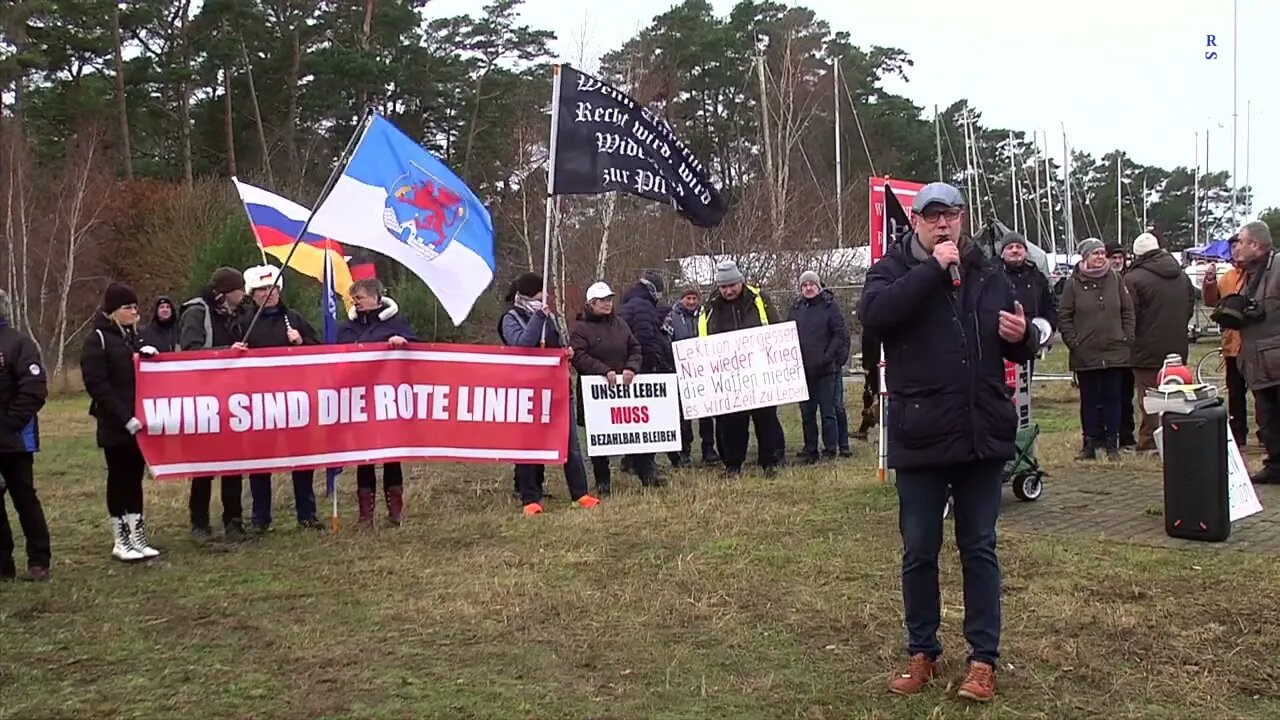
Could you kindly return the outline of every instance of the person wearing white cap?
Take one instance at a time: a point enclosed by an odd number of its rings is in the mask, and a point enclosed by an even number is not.
[[[713,277],[718,290],[704,305],[699,320],[699,337],[775,324],[779,322],[775,306],[759,288],[746,284],[744,275],[733,260],[723,260],[717,264]],[[785,435],[777,416],[776,406],[751,411],[725,414],[717,417],[717,442],[728,476],[739,476],[748,451],[750,426],[754,422],[757,436],[758,462],[766,474],[773,474],[785,455]]]
[[[604,376],[611,386],[618,383],[629,384],[642,369],[642,349],[627,323],[614,312],[615,292],[604,282],[596,282],[586,292],[586,304],[582,317],[570,331],[570,345],[574,351],[571,361],[580,376]],[[645,487],[660,485],[654,455],[650,453],[630,455],[632,467]],[[611,457],[595,456],[591,460],[597,495],[603,496],[611,493]],[[578,412],[579,422],[585,422],[584,413]],[[582,390],[579,386],[579,400],[582,396]]]
[[[1143,452],[1155,452],[1154,430],[1159,426],[1159,415],[1146,412],[1141,403],[1147,390],[1158,386],[1158,374],[1167,356],[1176,355],[1184,362],[1188,361],[1189,340],[1187,328],[1194,311],[1197,296],[1194,286],[1173,255],[1160,247],[1157,238],[1149,233],[1142,233],[1133,242],[1133,263],[1123,276],[1134,306],[1135,334],[1130,365],[1142,420],[1139,427],[1137,450]]]
[[[903,696],[918,693],[932,680],[942,647],[937,636],[941,614],[938,562],[943,536],[943,513],[949,495],[954,500],[955,532],[963,573],[965,638],[971,647],[967,674],[957,690],[961,697],[982,702],[993,700],[1001,627],[1001,573],[996,551],[996,523],[1001,507],[1004,464],[1014,458],[1018,419],[1005,384],[1005,362],[1026,363],[1037,354],[1038,340],[1002,269],[963,233],[965,198],[955,187],[934,182],[921,189],[911,205],[912,234],[891,249],[868,271],[859,313],[865,327],[882,340],[886,362],[888,465],[896,471],[900,531],[903,539],[902,584],[910,660],[890,683],[890,690]]]
[[[283,282],[279,268],[269,265],[250,267],[244,273],[246,287],[259,311],[259,317],[242,341],[231,345],[236,350],[246,350],[250,348],[277,347],[319,344],[318,336],[309,324],[300,314],[284,305],[280,298]],[[298,525],[302,529],[324,530],[325,526],[318,520],[314,487],[314,470],[295,470],[292,474],[295,508]],[[270,473],[256,473],[249,476],[250,493],[252,500],[251,531],[258,536],[267,533],[272,521],[272,477]]]

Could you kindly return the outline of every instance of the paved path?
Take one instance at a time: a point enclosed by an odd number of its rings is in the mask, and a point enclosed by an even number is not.
[[[1218,544],[1170,538],[1164,531],[1162,482],[1160,473],[1153,469],[1074,466],[1057,470],[1045,478],[1045,492],[1036,502],[1021,502],[1006,490],[1002,525],[1021,532],[1089,536],[1155,546],[1238,550],[1280,557],[1280,485],[1255,486],[1263,508],[1262,512],[1236,522],[1227,541]]]

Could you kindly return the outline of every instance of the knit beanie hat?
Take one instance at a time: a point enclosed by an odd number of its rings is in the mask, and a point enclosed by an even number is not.
[[[238,290],[245,290],[245,284],[243,274],[239,270],[229,267],[221,267],[214,271],[210,280],[210,285],[215,292],[220,294],[224,294]]]
[[[1096,238],[1088,238],[1078,243],[1076,250],[1082,256],[1086,256],[1095,251],[1101,249],[1105,249],[1104,243],[1100,240]]]
[[[997,243],[996,249],[998,254],[1003,254],[1004,249],[1011,245],[1019,245],[1026,249],[1026,241],[1025,236],[1020,233],[1010,231],[1005,234]]]
[[[641,282],[649,285],[655,294],[661,294],[665,289],[664,281],[660,275],[650,270],[642,275]]]
[[[122,307],[128,305],[136,305],[138,302],[138,298],[135,292],[130,288],[123,284],[113,282],[106,288],[102,305],[102,312],[105,314],[110,314]]]
[[[1110,257],[1117,255],[1125,255],[1126,252],[1123,246],[1117,242],[1108,242],[1105,247],[1107,255]]]
[[[807,270],[799,276],[799,284],[802,286],[807,283],[812,283],[816,285],[820,288],[822,287],[820,276],[815,272],[811,270]]]
[[[701,289],[696,285],[691,284],[683,286],[679,289],[678,299],[682,299],[691,295],[695,296],[701,299],[702,295]]]
[[[1134,256],[1139,257],[1160,249],[1159,242],[1155,236],[1149,233],[1143,233],[1136,238],[1133,244],[1133,252]]]
[[[731,260],[726,260],[718,263],[715,269],[714,276],[715,283],[719,286],[731,285],[744,282],[745,278],[735,262]]]

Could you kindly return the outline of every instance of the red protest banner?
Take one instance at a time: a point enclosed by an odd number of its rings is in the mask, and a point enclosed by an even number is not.
[[[456,345],[415,344],[399,351],[370,345],[316,346],[254,350],[243,353],[231,350],[186,352],[137,361],[137,417],[145,424],[137,439],[156,478],[288,470],[392,461],[526,462],[561,464],[566,462],[569,406],[568,363],[563,351]]]
[[[877,262],[885,253],[885,203],[884,186],[888,183],[899,202],[908,211],[916,194],[925,184],[905,180],[871,177],[869,181],[870,193],[869,202],[871,262]]]

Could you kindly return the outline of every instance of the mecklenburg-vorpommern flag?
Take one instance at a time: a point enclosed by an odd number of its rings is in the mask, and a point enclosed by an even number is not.
[[[309,210],[283,197],[232,178],[247,213],[258,244],[264,253],[276,259],[283,265],[298,234],[310,214]],[[288,266],[322,283],[326,281],[325,264],[326,254],[332,265],[332,285],[339,295],[347,300],[352,276],[341,247],[336,241],[309,231],[302,239]]]
[[[495,268],[494,235],[490,213],[472,191],[445,165],[379,115],[373,115],[347,165],[312,218],[310,229],[345,244],[375,251],[404,265],[426,283],[456,325],[461,324],[493,279]]]

